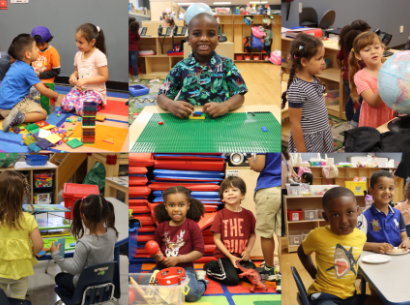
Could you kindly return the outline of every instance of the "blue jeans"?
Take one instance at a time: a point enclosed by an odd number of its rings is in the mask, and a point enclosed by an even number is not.
[[[133,75],[136,76],[138,75],[138,50],[134,51],[129,51],[129,66],[131,66],[133,70]]]
[[[356,122],[359,122],[361,103],[362,103],[362,99],[360,96],[359,101],[359,105],[355,113],[354,111],[354,107],[355,103],[353,101],[350,96],[350,90],[349,83],[348,81],[343,79],[344,87],[345,85],[346,97],[345,112],[347,120],[347,121],[351,121],[352,120]]]
[[[197,280],[196,278],[195,271],[193,267],[185,267],[184,269],[186,274],[189,279],[189,291],[185,298],[186,302],[195,302],[200,298],[201,298],[205,291],[207,287],[206,281],[202,280]],[[160,269],[156,267],[149,272],[152,273],[156,270],[160,270]],[[148,282],[150,277],[147,277],[147,284]],[[140,284],[144,284],[143,282]]]

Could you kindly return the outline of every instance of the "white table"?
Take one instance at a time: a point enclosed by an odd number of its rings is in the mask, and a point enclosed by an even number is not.
[[[410,254],[394,256],[390,256],[392,261],[382,264],[371,264],[362,262],[362,258],[371,255],[383,255],[381,254],[377,254],[373,252],[363,251],[359,263],[359,270],[362,275],[362,281],[361,285],[362,293],[365,291],[365,284],[367,280],[370,286],[377,294],[384,304],[388,304],[390,305],[395,304],[410,305],[410,286],[409,282],[410,266]]]
[[[128,222],[128,205],[114,198],[109,197],[105,199],[112,203],[114,207],[115,213],[115,226],[118,232],[118,239],[115,245],[114,256],[114,261],[120,262],[120,246],[128,242],[129,233]],[[65,253],[65,257],[72,257],[75,251],[73,250],[66,250]],[[48,254],[38,259],[41,260],[52,260],[51,254]],[[64,206],[64,201],[60,204]],[[45,240],[48,238],[44,238]]]

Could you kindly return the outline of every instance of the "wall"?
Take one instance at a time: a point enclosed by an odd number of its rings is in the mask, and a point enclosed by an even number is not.
[[[77,27],[86,22],[92,23],[103,29],[106,39],[106,44],[108,56],[109,81],[128,82],[128,37],[127,33],[128,27],[128,3],[124,1],[98,0],[71,0],[67,1],[57,0],[34,0],[26,4],[12,4],[8,3],[8,9],[0,11],[0,50],[7,51],[14,37],[22,33],[30,33],[34,27],[42,25],[48,27],[54,38],[51,43],[59,52],[61,59],[61,71],[60,76],[69,76],[74,70],[73,62],[75,54],[78,50],[75,43],[75,31]]]
[[[299,25],[299,3],[302,3],[303,7],[313,7],[317,10],[319,20],[327,10],[333,9],[336,13],[336,19],[333,27],[337,27],[341,28],[346,25],[357,19],[363,19],[371,25],[373,30],[378,28],[393,35],[393,38],[389,46],[394,46],[404,44],[410,35],[410,19],[408,15],[410,8],[410,1],[406,0],[390,0],[388,1],[380,0],[294,0],[291,5],[288,21],[285,21],[289,3],[282,2],[282,27],[293,27]],[[404,25],[404,30],[403,34],[398,33],[400,25]]]

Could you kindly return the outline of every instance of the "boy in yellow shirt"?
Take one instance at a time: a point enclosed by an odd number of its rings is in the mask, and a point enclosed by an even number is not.
[[[313,284],[309,288],[308,293],[309,299],[312,305],[326,304],[327,305],[371,305],[384,304],[376,297],[356,294],[355,282],[357,277],[358,265],[359,259],[366,241],[366,235],[356,228],[357,218],[359,209],[353,192],[346,188],[339,187],[328,190],[323,197],[322,204],[324,210],[323,217],[329,224],[328,226],[316,228],[310,232],[306,238],[298,248],[298,255],[305,268],[314,280]],[[314,251],[316,254],[316,267],[313,263],[311,255]]]
[[[37,75],[43,83],[54,83],[55,77],[59,75],[61,67],[60,62],[60,57],[58,52],[55,47],[51,46],[49,43],[53,38],[48,28],[43,26],[38,26],[32,30],[31,34],[36,41],[39,52],[37,61],[33,62],[32,65]]]

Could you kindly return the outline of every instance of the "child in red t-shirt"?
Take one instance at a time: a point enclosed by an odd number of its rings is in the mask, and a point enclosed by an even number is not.
[[[152,271],[178,266],[184,268],[186,274],[189,278],[189,291],[186,297],[186,301],[191,302],[195,302],[202,296],[206,289],[208,283],[205,279],[205,272],[201,271],[195,273],[192,262],[204,256],[204,243],[202,233],[197,223],[204,214],[204,207],[202,203],[190,196],[191,191],[184,187],[180,186],[176,186],[168,189],[163,192],[163,197],[164,203],[155,207],[155,217],[160,223],[155,232],[154,238],[160,248],[161,253],[153,256],[157,261],[157,265]]]
[[[241,207],[241,202],[244,198],[246,193],[246,184],[241,178],[232,176],[227,178],[221,183],[219,191],[219,196],[226,207],[218,212],[212,225],[211,230],[214,234],[214,241],[217,247],[214,254],[218,261],[212,261],[204,265],[204,269],[210,279],[222,282],[227,285],[232,286],[239,285],[239,274],[243,272],[236,266],[235,262],[240,261],[241,266],[250,269],[257,269],[250,259],[250,254],[255,242],[255,226],[256,220],[252,212]],[[242,279],[249,282],[247,278]]]

